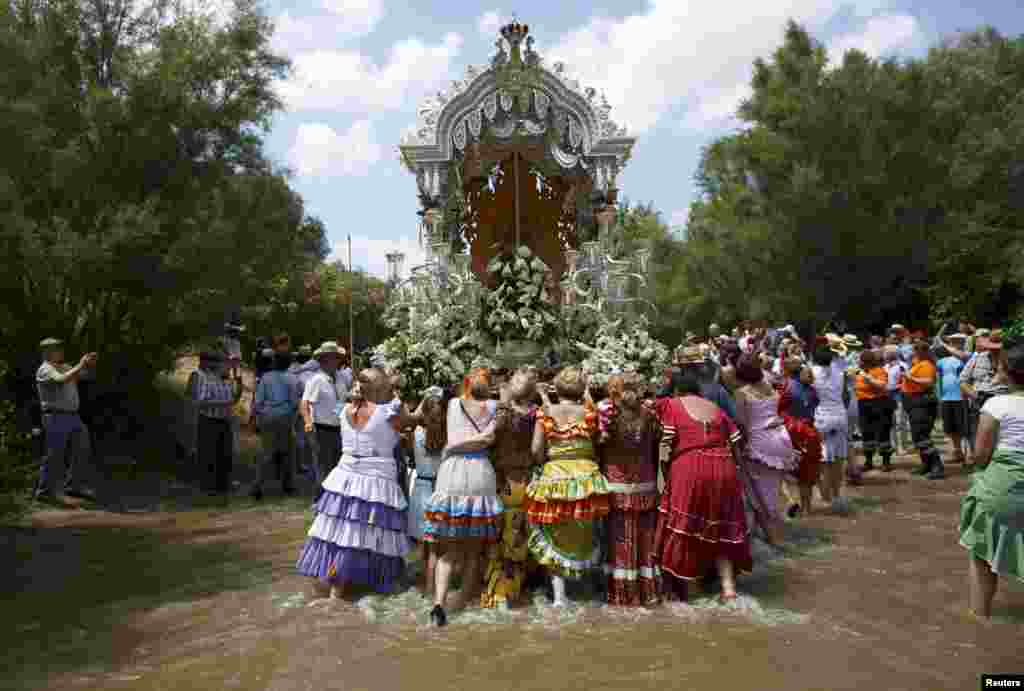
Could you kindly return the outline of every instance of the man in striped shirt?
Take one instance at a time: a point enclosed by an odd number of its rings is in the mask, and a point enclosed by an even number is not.
[[[232,432],[230,422],[233,407],[241,397],[241,388],[236,380],[227,381],[223,378],[226,370],[225,356],[222,352],[207,351],[200,354],[199,368],[191,374],[188,384],[189,396],[198,410],[197,433],[198,462],[204,471],[203,484],[211,495],[227,495],[230,491],[233,452]]]

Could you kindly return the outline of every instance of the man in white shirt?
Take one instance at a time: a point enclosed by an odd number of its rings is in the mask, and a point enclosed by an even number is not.
[[[319,371],[315,372],[305,385],[300,409],[304,424],[304,431],[307,435],[312,447],[314,477],[317,488],[340,458],[341,445],[340,428],[340,416],[342,404],[338,394],[337,370],[345,351],[335,343],[330,341],[324,343],[314,352],[313,357],[319,364]]]

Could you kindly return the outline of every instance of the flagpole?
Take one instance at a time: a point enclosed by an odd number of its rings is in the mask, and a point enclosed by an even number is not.
[[[356,373],[356,364],[354,348],[354,310],[353,308],[355,296],[355,277],[354,268],[352,262],[352,251],[351,234],[347,235],[348,243],[348,262],[351,279],[349,309],[349,340],[350,346],[349,351],[351,364],[354,376]]]

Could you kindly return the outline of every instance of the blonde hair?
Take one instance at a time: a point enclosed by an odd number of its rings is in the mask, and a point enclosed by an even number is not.
[[[572,400],[579,400],[583,397],[586,387],[586,380],[582,370],[574,367],[569,367],[561,370],[554,380],[554,386],[556,392],[560,398],[566,398]]]
[[[362,399],[376,403],[385,402],[380,400],[386,389],[389,382],[387,375],[380,369],[376,368],[368,368],[361,371],[357,378]]]
[[[508,392],[513,400],[522,401],[531,398],[535,394],[536,390],[537,377],[535,372],[530,369],[523,368],[516,371],[509,382]]]

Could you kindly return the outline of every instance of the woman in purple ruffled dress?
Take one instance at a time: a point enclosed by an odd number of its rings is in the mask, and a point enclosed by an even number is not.
[[[319,595],[344,596],[349,585],[368,587],[380,593],[391,593],[404,568],[404,557],[411,548],[407,534],[407,501],[397,481],[394,450],[398,443],[400,429],[418,418],[406,414],[394,398],[390,380],[378,368],[361,371],[355,400],[346,405],[341,416],[342,455],[337,465],[323,481],[321,492],[314,506],[315,517],[297,564],[299,573],[317,579]]]
[[[769,543],[779,546],[783,538],[781,514],[778,507],[778,494],[782,479],[798,469],[798,454],[782,419],[778,414],[779,393],[764,379],[764,372],[753,356],[742,356],[736,366],[736,376],[741,385],[735,394],[737,415],[736,421],[743,430],[748,444],[747,449],[748,461],[746,467],[754,496],[759,498],[754,507],[755,513],[761,518]]]

